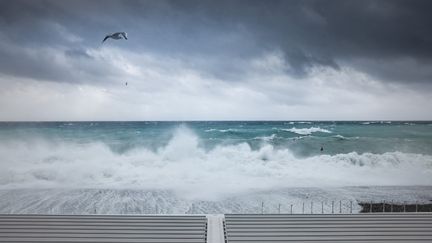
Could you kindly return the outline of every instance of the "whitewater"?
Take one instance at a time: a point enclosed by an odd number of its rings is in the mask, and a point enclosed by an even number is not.
[[[432,153],[431,149],[432,127],[427,123],[385,122],[354,122],[350,123],[322,122],[175,122],[110,123],[89,122],[85,123],[1,123],[0,128],[0,213],[208,213],[259,212],[264,201],[267,212],[274,212],[282,204],[282,210],[288,210],[288,205],[294,204],[294,211],[299,211],[301,203],[324,202],[328,211],[330,201],[344,201],[344,210],[351,201],[355,202],[376,200],[413,201],[427,202],[432,199]],[[355,204],[355,210],[359,210],[359,206]]]

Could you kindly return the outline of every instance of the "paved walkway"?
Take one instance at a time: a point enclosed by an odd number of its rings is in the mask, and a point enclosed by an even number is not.
[[[223,243],[225,242],[224,231],[223,225],[224,215],[209,215],[207,216],[208,222],[207,239],[207,243]]]
[[[47,242],[72,243],[94,242],[115,243],[149,242],[158,243],[260,243],[283,242],[339,242],[367,243],[404,242],[432,242],[432,213],[374,213],[370,214],[253,214],[246,215],[240,214],[214,215],[14,215],[0,215],[0,242],[19,243],[43,243]]]
[[[45,242],[56,242],[60,243],[67,242],[72,243],[95,242],[106,243],[110,242],[121,243],[143,242],[164,243],[206,243],[206,226],[207,220],[205,216],[162,216],[102,215],[0,215],[0,242],[40,243]]]
[[[432,242],[432,214],[413,213],[399,214],[374,214],[343,214],[321,215],[315,214],[303,215],[299,214],[287,215],[225,215],[227,243],[247,243],[296,242],[346,242],[365,243],[404,242],[408,243],[417,242]]]

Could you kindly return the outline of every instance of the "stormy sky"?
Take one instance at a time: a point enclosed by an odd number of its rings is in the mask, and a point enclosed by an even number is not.
[[[159,0],[149,1],[84,1],[0,0],[0,120],[226,120],[432,120],[432,1],[406,0],[382,0],[252,1]],[[108,40],[102,44],[105,34],[124,30],[128,35],[128,40]]]

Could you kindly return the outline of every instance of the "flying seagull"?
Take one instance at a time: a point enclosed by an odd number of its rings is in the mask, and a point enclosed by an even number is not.
[[[128,39],[127,37],[127,33],[125,32],[117,32],[112,34],[106,35],[107,36],[103,39],[102,43],[106,41],[109,38],[116,39],[114,40],[122,39],[123,39],[123,38],[127,40]]]

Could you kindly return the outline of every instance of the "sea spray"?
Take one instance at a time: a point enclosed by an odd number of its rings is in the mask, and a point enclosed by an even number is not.
[[[278,148],[266,142],[262,142],[258,148],[254,149],[246,142],[228,145],[220,144],[211,149],[205,149],[199,136],[185,124],[174,129],[168,143],[154,151],[145,147],[135,147],[123,153],[117,153],[104,143],[99,142],[81,143],[65,141],[60,143],[42,139],[30,143],[26,142],[0,143],[0,155],[2,159],[0,166],[0,189],[25,188],[102,188],[127,189],[168,190],[185,197],[206,199],[258,190],[265,190],[290,187],[326,187],[388,185],[432,185],[432,156],[420,154],[396,152],[388,152],[379,154],[350,152],[331,155],[325,154],[306,157],[298,157],[289,148]]]

